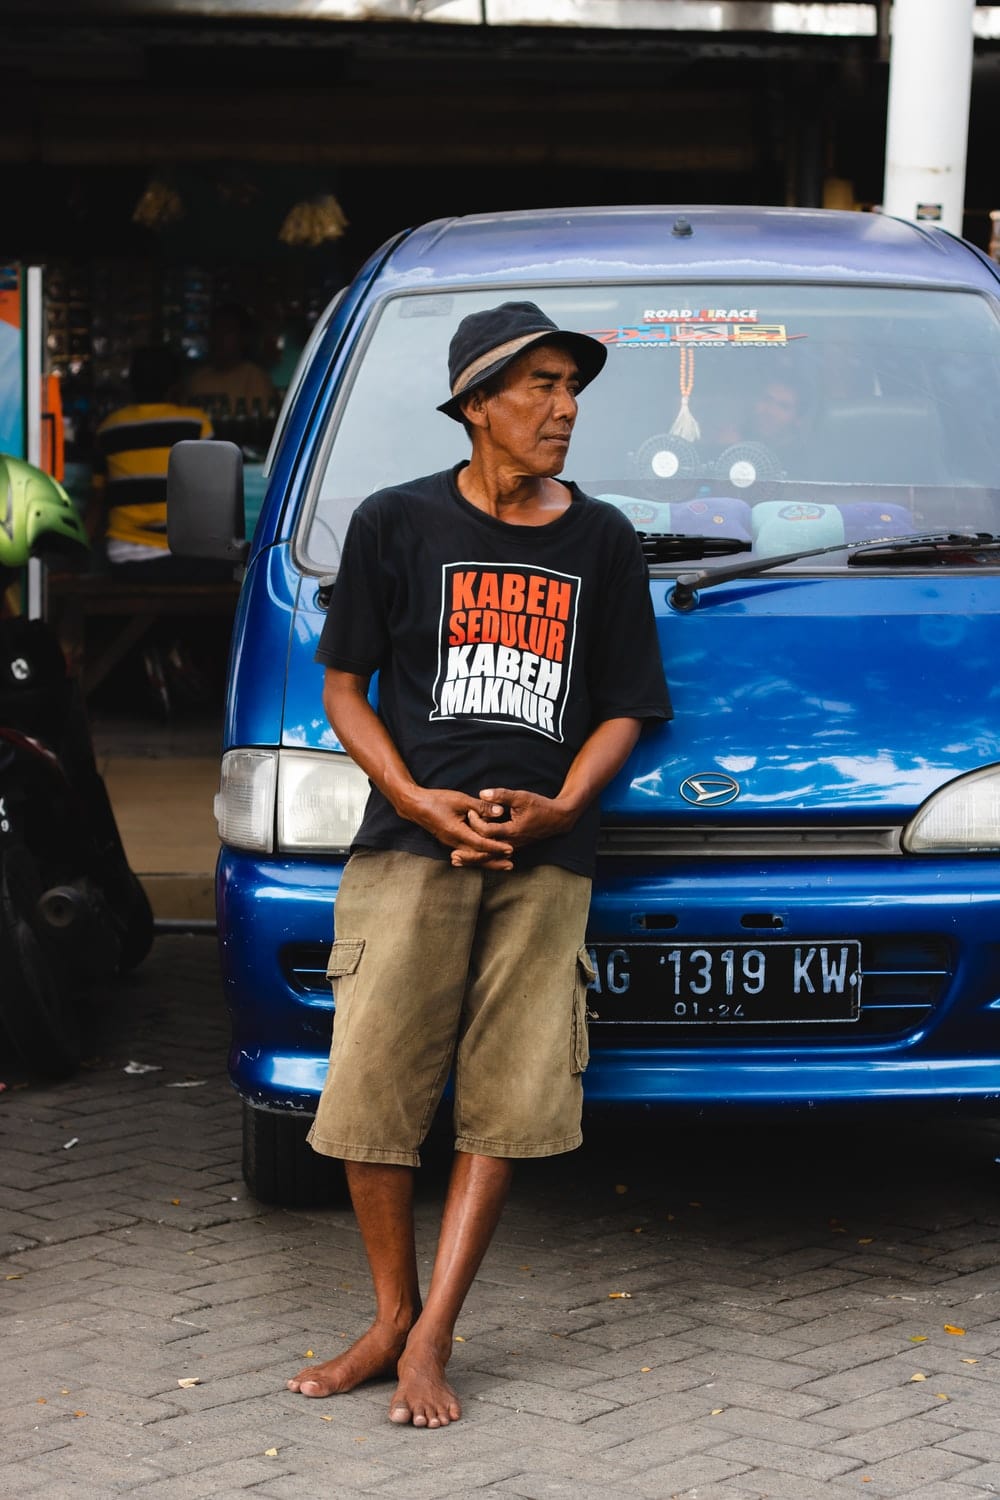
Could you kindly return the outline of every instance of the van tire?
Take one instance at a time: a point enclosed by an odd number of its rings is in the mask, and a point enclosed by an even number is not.
[[[242,1104],[243,1178],[250,1193],[259,1203],[287,1207],[348,1207],[350,1202],[342,1163],[314,1152],[305,1137],[313,1120],[299,1113],[263,1109],[244,1100]]]

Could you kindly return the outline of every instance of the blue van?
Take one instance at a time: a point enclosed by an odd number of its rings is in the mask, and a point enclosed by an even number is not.
[[[232,1034],[230,1073],[244,1105],[245,1178],[258,1198],[295,1203],[314,1195],[324,1169],[302,1140],[325,1075],[333,1009],[326,969],[338,884],[368,789],[324,718],[315,648],[353,507],[372,490],[461,462],[468,448],[461,428],[433,410],[446,393],[447,343],[462,315],[525,294],[558,322],[606,342],[606,370],[583,397],[565,475],[625,513],[643,537],[675,720],[646,735],[606,793],[589,937],[593,965],[590,1103],[709,1107],[879,1100],[984,1104],[1000,1095],[1000,271],[976,248],[934,228],[874,215],[767,209],[629,207],[485,215],[437,222],[400,235],[376,253],[319,321],[285,404],[252,543],[243,542],[239,451],[224,444],[187,444],[174,451],[170,507],[174,550],[246,561],[232,649],[219,815],[218,923]]]

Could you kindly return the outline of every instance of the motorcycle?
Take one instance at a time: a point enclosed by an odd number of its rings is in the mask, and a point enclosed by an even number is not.
[[[106,788],[97,766],[79,684],[70,676],[56,635],[45,622],[2,612],[6,591],[32,556],[85,549],[90,545],[73,503],[56,480],[23,461],[0,454],[0,1027],[29,1071],[55,1077],[71,1075],[81,1060],[83,1000],[88,990],[138,966],[153,942],[153,914],[142,886],[128,864]]]

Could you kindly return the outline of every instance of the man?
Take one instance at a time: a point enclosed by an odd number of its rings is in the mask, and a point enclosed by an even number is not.
[[[618,512],[554,478],[564,467],[580,391],[601,371],[607,350],[586,336],[560,329],[533,304],[515,301],[463,319],[450,346],[451,398],[438,409],[464,424],[473,444],[468,464],[370,497],[352,520],[317,657],[325,665],[324,706],[342,744],[367,773],[374,789],[335,903],[337,939],[330,958],[338,1008],[329,1073],[310,1138],[317,1151],[342,1158],[373,1277],[377,1304],[374,1325],[341,1356],[300,1372],[287,1385],[307,1396],[326,1396],[397,1371],[390,1420],[438,1428],[460,1417],[460,1402],[444,1376],[458,1314],[503,1209],[515,1159],[568,1151],[580,1144],[581,1076],[587,1057],[585,932],[601,790],[629,756],[644,721],[670,717],[643,559],[633,529]],[[420,1301],[412,1217],[413,1167],[454,1062],[456,1154],[428,1296]],[[373,670],[380,671],[378,715],[366,698]]]

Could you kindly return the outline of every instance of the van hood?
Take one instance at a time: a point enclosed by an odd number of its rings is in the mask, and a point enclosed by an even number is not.
[[[673,722],[644,732],[631,760],[603,795],[606,815],[628,821],[798,822],[805,818],[904,820],[938,787],[965,772],[1000,760],[1000,655],[997,651],[1000,578],[993,574],[876,575],[868,571],[845,577],[760,577],[705,590],[693,612],[678,614],[667,603],[673,580],[653,579],[651,589],[675,714]],[[281,743],[311,748],[340,748],[322,714],[320,673],[313,656],[324,616],[315,603],[316,579],[303,579],[293,631]]]

